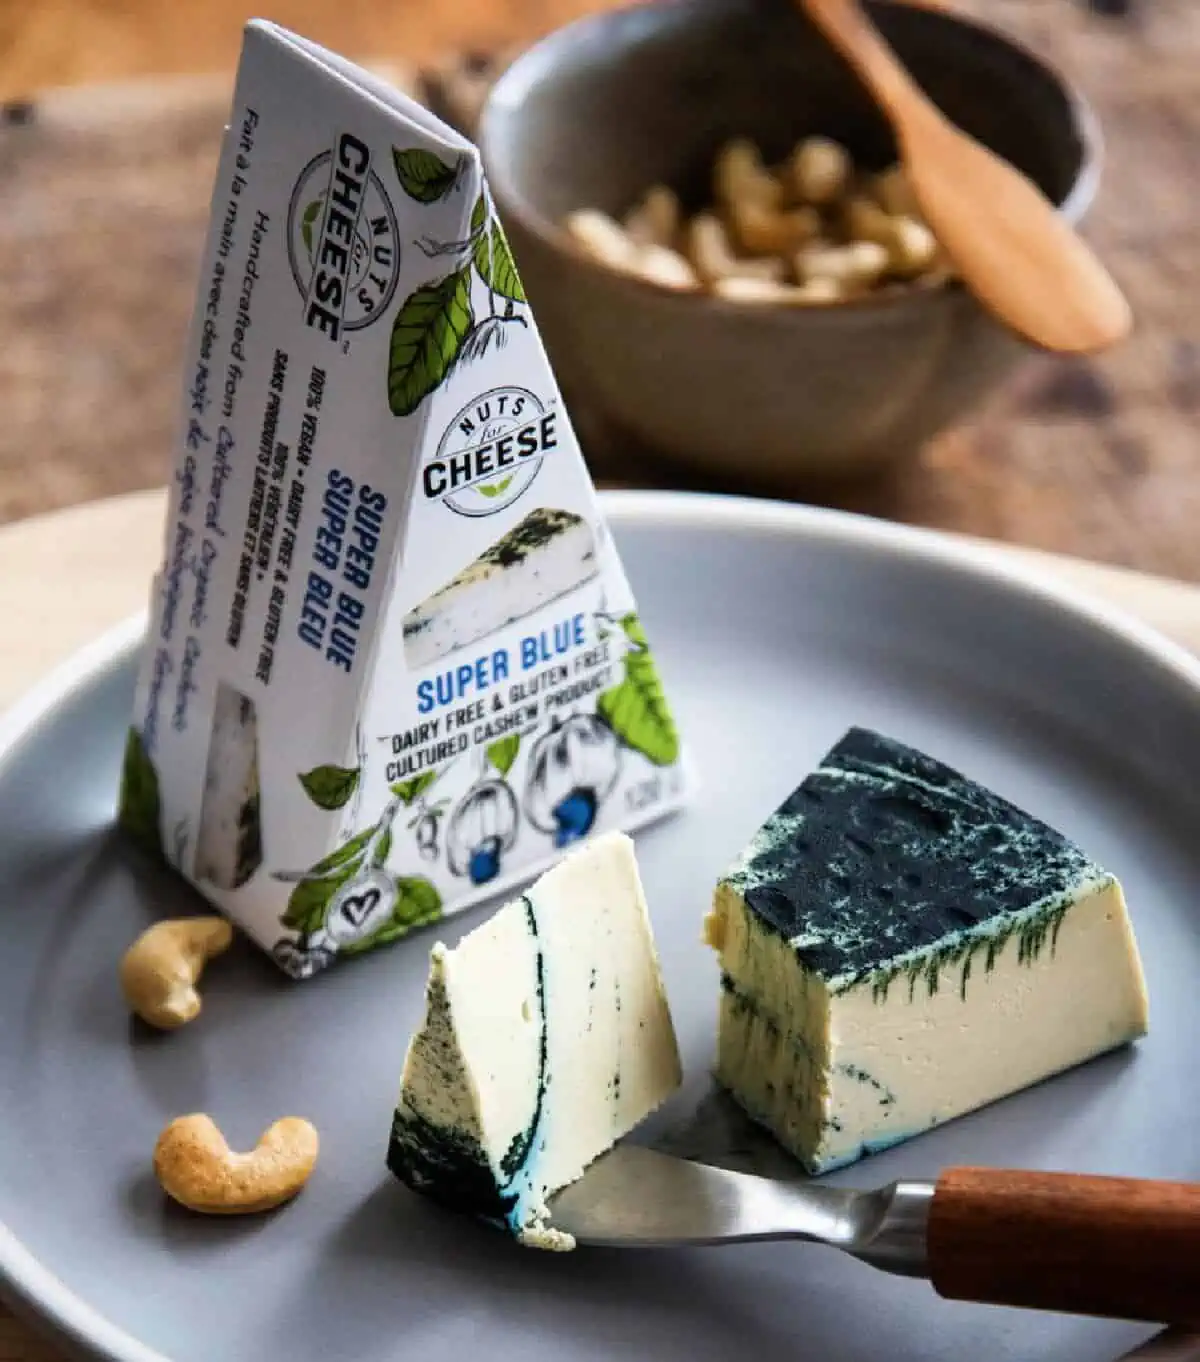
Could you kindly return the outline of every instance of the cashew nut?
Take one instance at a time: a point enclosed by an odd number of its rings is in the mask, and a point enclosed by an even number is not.
[[[567,229],[584,251],[599,263],[622,273],[634,275],[665,288],[677,291],[695,290],[699,285],[699,281],[687,260],[669,247],[652,243],[639,245],[622,225],[598,210],[579,210],[568,217],[565,222]]]
[[[898,217],[902,216],[922,220],[922,216],[907,176],[902,166],[897,164],[875,177],[872,185],[874,196],[882,208],[891,215]]]
[[[798,252],[794,262],[797,275],[801,280],[810,282],[819,279],[829,279],[835,281],[843,295],[871,286],[883,275],[889,264],[889,252],[884,246],[872,241],[854,241],[844,246],[832,246],[825,243],[815,244]]]
[[[156,1177],[169,1197],[191,1210],[211,1214],[247,1214],[271,1209],[294,1197],[305,1185],[315,1165],[319,1150],[318,1132],[307,1120],[286,1116],[268,1127],[251,1153],[233,1152],[213,1120],[204,1113],[177,1117],[164,1128],[156,1143],[153,1160]]]
[[[120,964],[120,984],[130,1009],[151,1026],[169,1030],[183,1025],[197,1016],[201,1009],[201,1000],[196,985],[207,961],[227,950],[233,939],[232,927],[224,918],[212,915],[161,921],[147,929],[127,950]]]
[[[840,301],[845,295],[845,291],[837,280],[826,278],[813,278],[797,286],[798,301],[807,304],[826,304]]]
[[[651,244],[644,247],[638,252],[634,266],[636,273],[649,282],[674,291],[689,291],[699,288],[699,281],[692,267],[686,259],[675,251],[665,246]]]
[[[621,225],[600,210],[582,209],[569,214],[564,224],[568,232],[582,249],[596,261],[611,268],[629,272],[633,267],[637,252],[635,244]]]
[[[890,248],[894,233],[892,216],[873,200],[861,195],[848,199],[843,210],[847,231],[850,239],[873,241]]]
[[[821,220],[816,210],[808,206],[785,211],[770,208],[752,199],[740,199],[729,205],[729,215],[734,234],[742,249],[753,255],[786,255],[820,234]]]
[[[829,278],[816,278],[798,285],[791,285],[764,279],[734,276],[715,280],[712,292],[728,301],[752,305],[794,305],[803,306],[833,303],[839,301],[843,295],[837,281]]]
[[[727,206],[746,200],[753,201],[769,208],[777,208],[783,200],[783,190],[781,185],[763,164],[759,150],[750,139],[736,138],[725,144],[719,152],[714,166],[713,183],[717,200]]]
[[[701,278],[711,284],[717,279],[735,277],[781,280],[783,275],[783,262],[776,257],[750,260],[737,258],[733,253],[724,225],[715,215],[702,213],[695,216],[689,224],[687,236],[687,253],[693,267]]]
[[[672,190],[662,185],[654,185],[643,198],[625,217],[624,226],[626,233],[635,244],[643,247],[648,246],[673,247],[677,241],[682,216],[679,200]]]
[[[938,245],[932,233],[921,221],[905,216],[897,216],[892,218],[892,239],[889,245],[890,265],[893,272],[904,277],[910,277],[922,274],[932,268],[938,256]]]
[[[794,192],[801,201],[812,204],[830,204],[844,193],[850,181],[852,168],[848,153],[842,146],[826,137],[810,136],[797,146],[789,160],[788,167]]]

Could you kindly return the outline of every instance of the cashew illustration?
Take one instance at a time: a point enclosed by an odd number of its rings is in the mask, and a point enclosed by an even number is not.
[[[232,928],[225,919],[215,916],[198,916],[159,922],[145,931],[126,951],[120,966],[120,983],[129,1008],[149,1025],[162,1029],[175,1029],[193,1019],[201,1010],[201,1000],[196,985],[207,961],[227,950],[233,938]]]
[[[189,1114],[172,1119],[159,1136],[153,1156],[155,1175],[169,1197],[191,1210],[209,1214],[248,1214],[272,1209],[295,1196],[304,1187],[316,1163],[320,1142],[314,1125],[299,1117],[285,1117],[269,1126],[250,1153],[233,1152],[213,1120],[205,1114]]]

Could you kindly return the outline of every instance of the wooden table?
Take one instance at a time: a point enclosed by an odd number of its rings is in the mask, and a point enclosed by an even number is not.
[[[5,0],[0,5],[0,100],[23,99],[53,87],[122,81],[128,78],[227,70],[236,63],[241,27],[248,18],[262,15],[348,55],[398,58],[418,62],[437,58],[448,50],[491,47],[514,40],[527,40],[586,12],[615,7],[621,0],[443,0],[439,3],[404,0],[389,4],[373,0],[277,0],[259,5],[246,0],[121,0]]]

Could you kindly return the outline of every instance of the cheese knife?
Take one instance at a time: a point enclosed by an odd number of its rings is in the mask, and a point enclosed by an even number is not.
[[[961,1167],[945,1170],[935,1183],[903,1181],[875,1190],[857,1191],[814,1182],[777,1180],[694,1162],[640,1146],[622,1144],[595,1162],[583,1177],[550,1200],[551,1223],[583,1245],[631,1248],[715,1246],[782,1239],[808,1240],[837,1248],[872,1266],[894,1274],[928,1279],[940,1296],[957,1300],[1200,1327],[1200,1185],[1088,1175]]]

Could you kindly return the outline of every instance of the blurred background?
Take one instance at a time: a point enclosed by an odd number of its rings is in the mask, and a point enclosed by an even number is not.
[[[1063,118],[1082,99],[1103,133],[1102,177],[1082,229],[1126,292],[1137,316],[1133,337],[1096,359],[977,352],[963,311],[918,325],[904,346],[921,359],[922,381],[888,393],[879,349],[898,308],[853,324],[799,317],[773,344],[772,443],[795,449],[795,458],[760,467],[761,450],[748,445],[690,460],[685,440],[662,437],[692,365],[652,307],[639,322],[639,341],[665,366],[630,410],[618,410],[604,386],[603,279],[595,278],[585,318],[569,336],[552,317],[555,278],[538,265],[547,340],[597,481],[784,495],[1200,581],[1200,456],[1193,428],[1200,401],[1200,310],[1195,306],[1200,232],[1194,209],[1200,177],[1200,5],[1187,0],[957,0],[935,8],[993,26],[1043,63],[1049,83],[1019,64],[981,80],[969,46],[927,44],[918,73],[987,140],[1019,127],[1022,153],[1042,162],[1064,137]],[[0,412],[0,523],[163,482],[174,432],[181,354],[214,168],[245,19],[258,11],[232,0],[0,0]],[[490,82],[529,44],[581,16],[619,8],[613,0],[279,0],[263,14],[386,74],[474,137]],[[875,433],[874,444],[814,473],[812,414],[831,391],[812,377],[832,326],[841,327],[836,400]],[[503,133],[511,142],[556,127],[620,144],[619,118],[576,126],[566,85]],[[714,334],[729,373],[747,379],[745,317]],[[843,132],[801,101],[766,136]],[[714,120],[707,111],[706,136],[752,134],[745,110]],[[629,78],[615,37],[606,77],[612,90]],[[700,14],[709,0],[679,0],[671,9]],[[533,248],[512,232],[518,267]],[[786,105],[788,90],[766,90],[764,101]],[[712,61],[755,60],[750,49]],[[758,0],[765,18],[783,0]],[[755,407],[753,388],[736,400]]]

